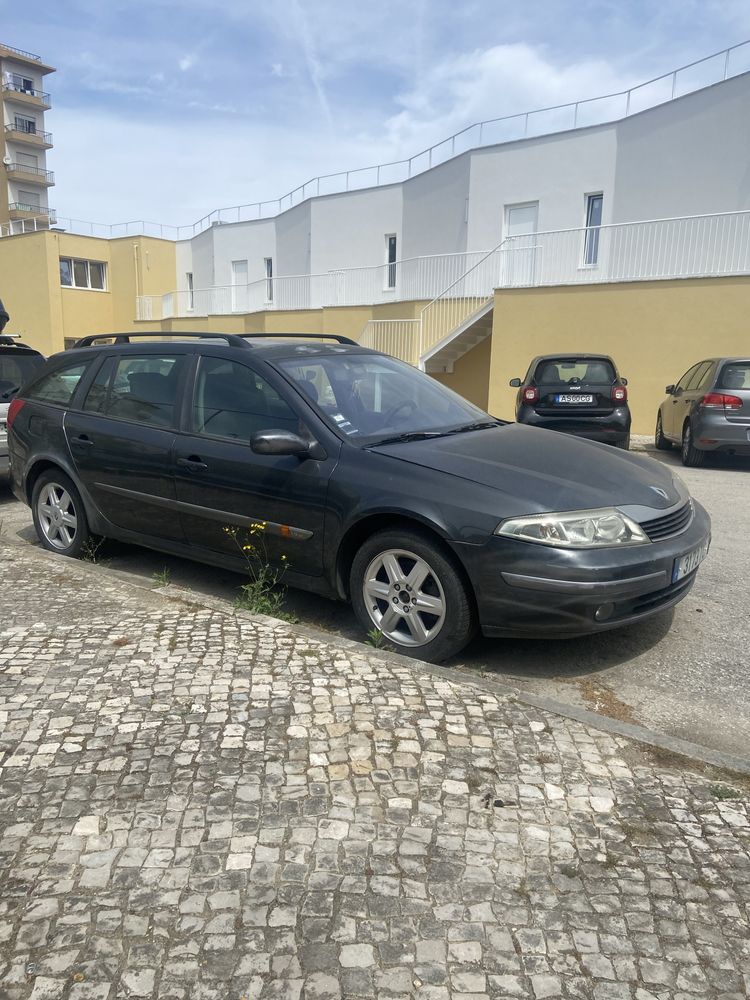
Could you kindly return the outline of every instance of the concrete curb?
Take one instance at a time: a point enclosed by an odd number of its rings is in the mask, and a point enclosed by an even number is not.
[[[76,560],[76,567],[86,574],[108,576],[141,590],[187,605],[201,607],[232,617],[265,624],[319,642],[336,646],[355,655],[366,655],[453,683],[469,683],[486,692],[504,697],[512,696],[517,702],[550,714],[575,721],[593,729],[630,740],[651,749],[665,751],[691,761],[739,775],[750,776],[750,758],[741,758],[705,747],[682,739],[665,735],[640,725],[625,722],[543,696],[530,693],[505,682],[462,668],[450,668],[424,662],[401,654],[380,649],[309,626],[289,623],[280,619],[234,609],[219,599],[197,594],[170,584],[160,587],[150,586],[138,575]],[[43,549],[31,547],[27,543],[10,541],[11,545],[33,553],[38,559],[65,559]]]

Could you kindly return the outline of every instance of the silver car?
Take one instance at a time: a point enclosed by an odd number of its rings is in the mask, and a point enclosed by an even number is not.
[[[665,390],[669,395],[659,407],[655,433],[656,449],[668,450],[675,444],[681,447],[682,463],[687,466],[702,466],[709,451],[740,455],[750,455],[750,358],[740,358],[716,358],[704,360],[691,367],[675,385],[668,385]]]

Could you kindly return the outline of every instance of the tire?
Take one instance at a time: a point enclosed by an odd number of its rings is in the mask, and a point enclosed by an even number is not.
[[[695,448],[692,442],[692,432],[690,422],[687,420],[683,428],[681,454],[682,464],[687,467],[699,467],[704,465],[706,456],[705,452]]]
[[[657,414],[657,418],[654,439],[655,446],[657,450],[666,451],[670,451],[672,447],[671,442],[667,439],[663,433],[661,410]]]
[[[31,505],[35,529],[43,547],[59,554],[76,558],[81,555],[91,538],[87,519],[79,491],[69,477],[61,471],[51,469],[42,473],[34,485]]]
[[[438,543],[427,535],[415,530],[385,529],[368,538],[355,555],[350,572],[350,591],[353,608],[364,629],[370,633],[375,628],[396,651],[429,662],[439,662],[459,652],[468,643],[475,631],[475,618],[472,601],[458,564]]]

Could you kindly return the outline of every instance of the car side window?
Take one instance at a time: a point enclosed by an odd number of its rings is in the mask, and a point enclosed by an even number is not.
[[[271,385],[255,371],[243,364],[222,358],[204,356],[199,359],[192,409],[191,424],[194,433],[248,443],[255,433],[272,429],[284,429],[297,433],[301,427],[299,417]]]
[[[105,361],[89,389],[84,402],[84,410],[104,414],[110,417],[160,427],[170,427],[174,424],[177,399],[178,381],[185,362],[185,356],[151,355],[138,356],[129,355],[110,357]]]
[[[701,391],[705,389],[712,380],[713,370],[714,365],[710,362],[706,362],[700,369],[696,375],[691,381],[689,388],[692,390]]]
[[[693,376],[696,374],[702,363],[698,363],[689,369],[683,376],[677,384],[676,388],[685,391]]]
[[[28,394],[28,399],[63,406],[68,406],[88,365],[88,361],[60,368],[42,377],[32,388]]]

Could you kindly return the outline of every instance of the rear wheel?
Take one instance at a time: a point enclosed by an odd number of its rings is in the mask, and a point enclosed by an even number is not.
[[[694,447],[691,427],[688,420],[683,429],[681,455],[683,465],[690,467],[698,467],[703,465],[706,457],[706,453]]]
[[[35,528],[41,544],[49,550],[64,555],[74,557],[80,556],[91,537],[85,512],[79,492],[68,476],[58,470],[48,470],[41,475],[35,484],[32,495],[32,512]]]
[[[368,631],[375,629],[399,652],[431,662],[438,662],[458,653],[469,641],[474,631],[474,617],[472,604],[459,567],[443,548],[427,536],[415,531],[394,529],[378,532],[364,543],[353,560],[350,577],[350,590],[353,607],[363,627]]]
[[[665,436],[663,432],[662,419],[661,413],[659,410],[657,417],[654,439],[656,450],[668,451],[671,450],[671,442]]]

